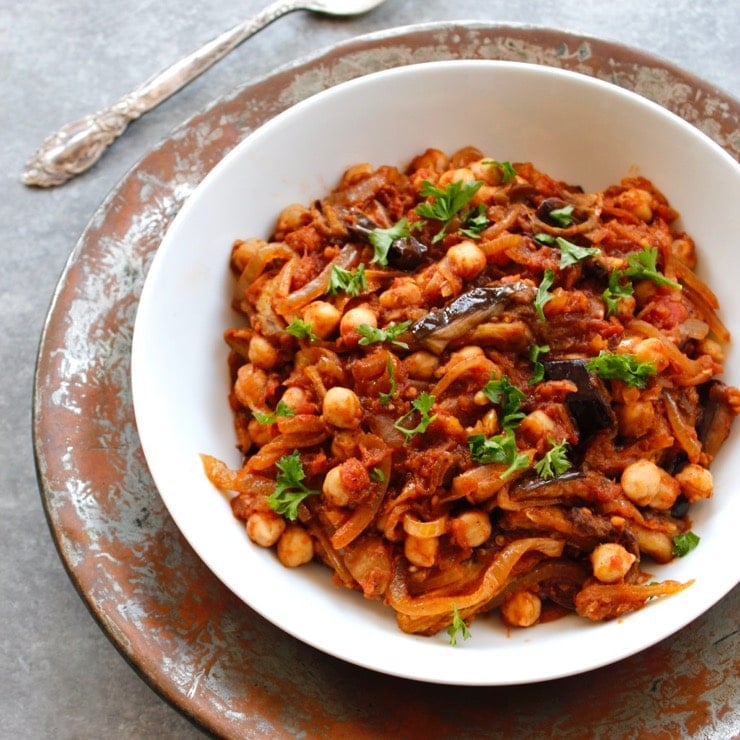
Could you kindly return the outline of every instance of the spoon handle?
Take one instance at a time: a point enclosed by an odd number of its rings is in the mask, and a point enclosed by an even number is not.
[[[302,0],[276,0],[250,19],[234,26],[200,48],[149,79],[108,107],[67,124],[45,139],[26,165],[21,178],[25,185],[41,187],[59,186],[90,168],[125,130],[128,124],[154,108],[212,66],[244,41],[283,15],[306,6]]]

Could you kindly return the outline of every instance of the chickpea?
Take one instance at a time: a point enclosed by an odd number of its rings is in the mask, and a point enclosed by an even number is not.
[[[640,341],[634,346],[633,352],[638,361],[651,363],[656,367],[658,374],[668,366],[669,361],[662,343],[657,337],[650,337]]]
[[[541,615],[541,599],[534,593],[527,591],[518,591],[507,598],[502,604],[500,608],[501,615],[505,623],[510,626],[519,627],[528,627],[534,625],[539,619]]]
[[[447,259],[451,268],[456,274],[465,279],[472,279],[478,276],[486,267],[486,256],[480,247],[470,240],[466,240],[454,245],[447,250]]]
[[[685,466],[675,477],[683,494],[690,503],[703,499],[710,498],[713,493],[713,477],[711,471],[697,464],[692,463]]]
[[[410,166],[411,170],[428,169],[438,173],[445,171],[449,166],[449,158],[442,150],[430,148],[413,159]]]
[[[643,189],[637,188],[631,188],[621,193],[615,200],[618,206],[629,211],[639,219],[649,223],[653,216],[652,203],[653,199],[651,193]]]
[[[557,423],[541,409],[537,409],[524,417],[521,422],[518,429],[528,437],[533,443],[542,440],[546,441],[556,435],[557,429]]]
[[[278,350],[265,338],[258,334],[254,334],[249,343],[248,354],[249,361],[255,366],[264,369],[269,369],[273,367],[278,363],[279,357]]]
[[[439,366],[439,359],[433,354],[426,351],[417,351],[406,357],[403,362],[410,377],[419,380],[431,380],[434,376]]]
[[[314,555],[314,546],[311,538],[304,528],[297,524],[291,524],[286,526],[285,530],[277,542],[277,552],[278,558],[283,565],[287,567],[297,567],[311,561]]]
[[[264,248],[267,244],[264,240],[257,238],[236,241],[232,249],[231,260],[235,268],[241,273],[244,269],[249,261],[260,249]]]
[[[714,340],[709,338],[704,338],[699,344],[699,351],[709,356],[718,364],[723,364],[725,360],[725,353],[721,344]]]
[[[629,465],[624,470],[621,477],[621,485],[625,494],[631,501],[639,506],[649,506],[653,508],[665,510],[670,508],[675,502],[680,490],[678,482],[671,476],[651,461],[643,459]]]
[[[343,189],[349,186],[367,178],[373,173],[373,168],[371,164],[367,163],[360,163],[352,166],[345,171],[342,178],[340,189]]]
[[[308,393],[303,389],[299,387],[288,387],[283,394],[281,398],[283,404],[296,413],[305,413],[309,410],[305,407],[312,403]]]
[[[271,425],[258,422],[255,418],[248,420],[247,429],[251,442],[260,447],[266,444],[273,439],[273,435]]]
[[[296,203],[285,207],[280,213],[277,220],[275,231],[276,235],[282,235],[296,230],[309,223],[312,217],[309,209],[302,205]]]
[[[449,523],[449,527],[452,538],[460,547],[471,548],[476,547],[487,541],[491,534],[492,530],[490,519],[487,513],[481,510],[475,509],[471,509],[452,519]]]
[[[422,291],[417,284],[412,278],[397,278],[387,290],[380,294],[378,301],[381,308],[388,309],[396,309],[417,306],[421,305],[423,301]]]
[[[341,318],[339,326],[341,336],[345,343],[352,345],[356,344],[359,339],[357,332],[357,327],[364,324],[374,328],[378,327],[378,318],[375,312],[369,304],[362,304],[347,311]]]
[[[475,177],[471,169],[465,167],[447,170],[440,175],[437,185],[440,189],[444,189],[452,183],[454,182],[469,183],[475,181]]]
[[[334,333],[339,325],[341,317],[341,312],[333,304],[323,301],[313,301],[306,306],[302,313],[303,320],[311,325],[313,331],[320,339],[326,339]]]
[[[350,500],[350,492],[342,485],[341,474],[341,466],[338,465],[332,468],[326,473],[322,487],[322,491],[324,496],[329,503],[335,506],[342,507],[347,506]]]
[[[430,567],[434,565],[439,548],[439,540],[437,537],[423,538],[416,537],[412,535],[407,535],[404,544],[404,554],[411,564],[421,567]]]
[[[254,543],[263,547],[270,547],[274,545],[285,531],[286,523],[284,519],[276,513],[268,511],[259,511],[251,514],[248,518],[246,524],[246,530],[249,537]]]
[[[322,405],[322,416],[327,423],[333,426],[345,429],[354,429],[358,427],[363,415],[362,405],[359,398],[352,390],[339,386],[335,386],[326,391]]]
[[[655,409],[653,403],[646,401],[638,401],[638,402],[619,405],[616,410],[620,433],[625,437],[638,438],[644,435],[650,431],[653,425],[655,418]]]
[[[603,583],[613,583],[622,580],[636,560],[636,556],[617,543],[604,543],[597,546],[590,555],[594,576]]]

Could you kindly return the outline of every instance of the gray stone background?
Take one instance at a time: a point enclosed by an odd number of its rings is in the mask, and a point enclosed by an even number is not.
[[[740,4],[735,0],[460,0],[391,0],[368,16],[343,22],[301,12],[288,15],[254,37],[200,79],[133,126],[93,170],[61,188],[47,191],[28,190],[18,180],[24,162],[44,137],[64,123],[106,105],[166,65],[262,7],[268,0],[222,2],[147,0],[0,0],[0,224],[2,259],[0,291],[0,738],[98,738],[201,737],[202,733],[157,696],[126,663],[93,620],[65,574],[46,525],[35,478],[31,439],[32,378],[38,340],[51,297],[68,255],[102,199],[132,165],[174,128],[216,98],[293,60],[359,34],[420,22],[455,20],[480,20],[534,24],[600,37],[651,51],[740,98]]]

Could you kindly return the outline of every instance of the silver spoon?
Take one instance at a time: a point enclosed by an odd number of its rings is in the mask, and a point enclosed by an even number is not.
[[[127,125],[158,105],[208,69],[247,39],[283,15],[296,10],[305,10],[335,16],[350,16],[362,14],[382,4],[386,0],[276,0],[252,18],[231,28],[196,51],[156,75],[108,107],[66,125],[46,139],[28,162],[21,178],[23,183],[30,186],[49,187],[62,184],[90,168],[124,131]]]

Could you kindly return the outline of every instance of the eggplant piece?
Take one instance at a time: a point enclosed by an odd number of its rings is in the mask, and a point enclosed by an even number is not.
[[[712,380],[700,386],[699,391],[701,414],[696,426],[697,436],[702,445],[703,451],[712,457],[716,456],[722,445],[729,435],[735,414],[727,402],[726,392],[727,386],[720,381]]]
[[[410,326],[409,332],[416,342],[436,354],[440,354],[450,342],[465,335],[480,324],[494,316],[499,315],[514,304],[531,304],[535,293],[534,288],[526,283],[517,281],[509,283],[473,288],[442,308],[433,310]]]
[[[544,361],[544,377],[549,380],[569,380],[577,386],[577,391],[566,398],[566,405],[571,416],[579,431],[579,445],[596,433],[605,429],[616,429],[617,423],[607,391],[599,378],[591,374],[586,367],[587,360],[583,359]]]

